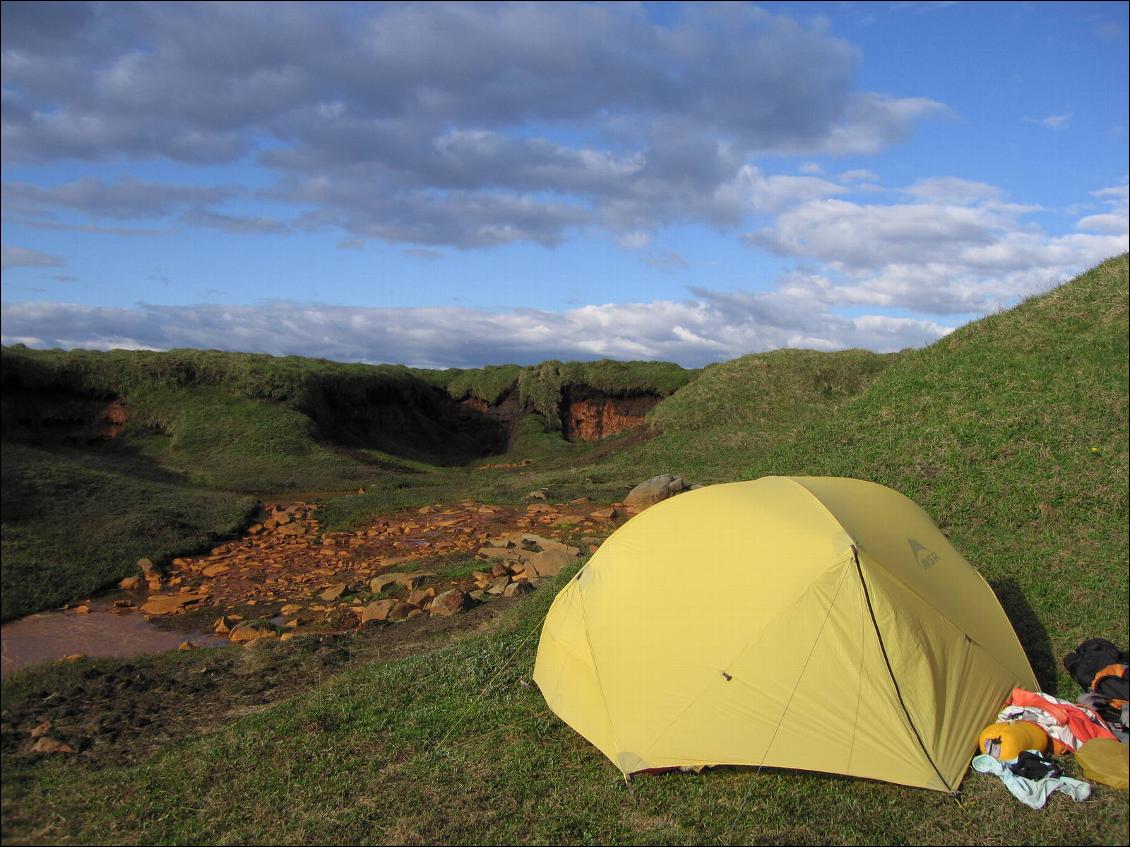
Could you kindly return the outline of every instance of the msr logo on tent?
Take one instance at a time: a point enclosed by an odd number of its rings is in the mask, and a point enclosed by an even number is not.
[[[909,543],[917,561],[924,569],[928,569],[937,564],[940,559],[938,554],[913,539],[908,539]]]

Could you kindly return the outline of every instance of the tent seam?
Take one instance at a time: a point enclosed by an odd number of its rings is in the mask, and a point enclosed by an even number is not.
[[[879,644],[880,649],[891,680],[894,686],[897,698],[909,725],[926,759],[930,764],[946,789],[952,794],[954,790],[943,775],[930,754],[916,726],[907,706],[890,662],[874,611],[863,575],[857,551],[852,547],[857,571],[868,609]]]

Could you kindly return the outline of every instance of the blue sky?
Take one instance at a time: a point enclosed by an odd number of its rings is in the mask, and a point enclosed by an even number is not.
[[[971,319],[1052,287],[1127,246],[1128,7],[1126,3],[432,4],[3,4],[3,344],[92,348],[203,347],[442,367],[564,358],[669,359],[691,367],[777,347],[898,349],[927,344]]]

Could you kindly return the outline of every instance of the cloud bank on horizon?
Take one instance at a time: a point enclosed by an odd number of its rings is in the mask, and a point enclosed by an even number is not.
[[[1047,289],[1128,246],[1125,5],[1030,9],[866,6],[824,17],[825,7],[686,4],[110,4],[5,2],[2,7],[3,343],[85,348],[207,347],[442,367],[564,358],[666,358],[693,366],[777,347],[898,349],[930,343],[966,321]],[[993,25],[985,16],[1021,15],[1011,78],[988,67],[970,84],[955,45],[977,56],[971,33]],[[1055,103],[1036,75],[1049,54],[1068,52],[1104,66],[1107,89],[1095,92],[1093,66],[1072,76],[1060,60]],[[907,44],[928,34],[949,64],[888,52],[892,34]]]

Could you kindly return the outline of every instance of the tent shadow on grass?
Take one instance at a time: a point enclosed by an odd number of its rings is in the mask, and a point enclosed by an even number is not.
[[[1013,627],[1028,658],[1042,691],[1057,696],[1057,662],[1046,630],[1027,600],[1018,583],[1012,579],[990,580],[991,586]]]

